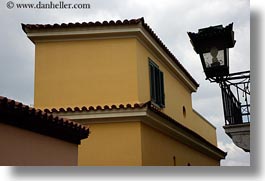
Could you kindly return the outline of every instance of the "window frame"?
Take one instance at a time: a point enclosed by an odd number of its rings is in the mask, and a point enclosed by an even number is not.
[[[149,58],[149,76],[150,88],[150,92],[151,102],[153,103],[157,106],[161,108],[164,108],[165,106],[165,94],[164,75],[162,71],[160,70],[158,65],[153,61]]]

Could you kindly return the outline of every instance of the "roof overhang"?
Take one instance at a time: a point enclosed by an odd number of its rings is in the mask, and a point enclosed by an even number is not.
[[[34,132],[66,141],[76,144],[80,144],[80,140],[87,138],[89,135],[89,129],[88,127],[69,120],[65,118],[58,117],[40,110],[38,109],[32,108],[19,102],[0,96],[0,123],[3,123]]]

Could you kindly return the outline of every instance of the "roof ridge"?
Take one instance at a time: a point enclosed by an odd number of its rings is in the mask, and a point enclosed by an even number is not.
[[[81,22],[83,23],[78,22],[72,23],[73,22],[63,23],[57,24],[59,23],[49,24],[27,24],[21,23],[22,28],[25,33],[26,33],[26,29],[25,28],[31,29],[46,28],[56,28],[65,27],[82,26],[88,26],[94,25],[92,26],[117,25],[122,25],[126,24],[128,25],[133,24],[144,23],[144,17],[140,17],[142,18],[127,19],[121,20],[112,20],[106,21],[106,20],[99,22],[101,21],[95,21]]]

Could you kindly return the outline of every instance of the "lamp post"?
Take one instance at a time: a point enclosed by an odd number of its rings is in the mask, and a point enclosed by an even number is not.
[[[249,136],[250,130],[250,105],[249,101],[250,97],[250,71],[246,71],[231,73],[229,71],[229,48],[233,48],[235,44],[233,27],[232,23],[224,27],[222,25],[206,27],[208,28],[199,29],[197,33],[188,32],[188,35],[195,51],[200,57],[201,61],[207,80],[218,83],[220,86],[222,94],[224,115],[225,120],[225,124],[224,128],[226,132],[232,139],[235,144],[241,148],[248,152],[250,151]],[[241,96],[245,97],[243,100]]]

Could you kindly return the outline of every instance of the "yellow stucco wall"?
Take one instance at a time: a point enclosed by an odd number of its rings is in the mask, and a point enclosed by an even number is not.
[[[165,100],[165,108],[160,110],[165,113],[187,127],[198,133],[213,144],[217,145],[215,128],[208,123],[194,112],[192,107],[192,103],[191,92],[184,84],[162,61],[162,57],[157,57],[155,53],[151,49],[147,49],[141,42],[137,41],[137,60],[138,76],[138,80],[139,102],[145,102],[150,100],[150,91],[149,68],[149,58],[158,65],[160,70],[164,73],[164,78]],[[186,111],[186,116],[184,116],[183,111],[184,106]]]
[[[34,107],[43,109],[44,108],[78,107],[89,106],[136,103],[142,103],[150,100],[150,89],[148,59],[149,56],[160,68],[164,72],[165,95],[165,101],[166,107],[162,111],[202,136],[216,146],[216,134],[215,129],[194,112],[192,108],[191,91],[162,63],[162,59],[153,52],[147,49],[135,38],[121,38],[117,39],[101,39],[74,41],[36,42],[35,80]],[[215,165],[217,163],[206,156],[196,152],[188,147],[179,143],[160,133],[156,133],[154,130],[144,126],[139,122],[119,123],[89,124],[91,133],[88,139],[83,140],[79,148],[79,165],[145,165],[161,163],[161,165],[167,165],[172,162],[172,154],[188,153],[184,161],[178,160],[178,163],[184,165],[188,156],[193,154],[190,159],[192,164],[200,164]],[[160,155],[162,147],[168,154]],[[186,109],[186,118],[183,114],[183,105]],[[156,139],[164,142],[161,147],[160,142],[156,142]],[[197,160],[193,159],[195,155],[200,156]],[[162,158],[152,160],[153,156]]]
[[[91,133],[88,139],[83,140],[79,146],[78,158],[78,162],[80,166],[90,165],[91,166],[99,166],[97,165],[106,166],[137,166],[141,165],[141,133],[140,122],[126,122],[122,123],[115,123],[93,124],[89,123]]]
[[[212,158],[185,145],[154,129],[144,124],[141,124],[141,128],[142,160],[142,165],[146,166],[150,165],[155,166],[155,165],[160,166],[174,166],[174,161],[173,157],[175,156],[175,162],[176,166],[186,166],[189,162],[193,166],[217,166],[220,164],[219,161]]]
[[[150,89],[148,59],[149,57],[157,64],[164,74],[165,96],[165,102],[166,106],[162,111],[186,126],[195,131],[215,145],[217,144],[215,129],[203,119],[193,112],[192,105],[191,92],[177,76],[163,63],[162,58],[146,47],[135,38],[124,38],[122,39],[104,39],[90,40],[74,41],[40,42],[36,43],[35,79],[34,106],[37,108],[48,108],[75,107],[120,104],[134,103],[138,102],[142,103],[150,100]],[[183,115],[183,106],[186,110],[186,116]]]
[[[37,108],[43,108],[78,107],[94,105],[102,105],[123,104],[134,103],[138,101],[137,96],[136,58],[135,39],[109,39],[107,40],[94,40],[72,41],[48,42],[40,42],[36,43],[35,73],[34,106]]]
[[[91,133],[88,139],[82,140],[78,150],[78,164],[81,166],[146,166],[150,165],[155,166],[173,166],[174,164],[173,157],[175,156],[177,166],[184,166],[188,164],[201,166],[205,165],[210,166],[218,166],[220,162],[200,152],[195,150],[184,144],[155,129],[148,126],[136,119],[134,120],[124,119],[125,122],[121,123],[95,123],[97,124],[89,123]]]

